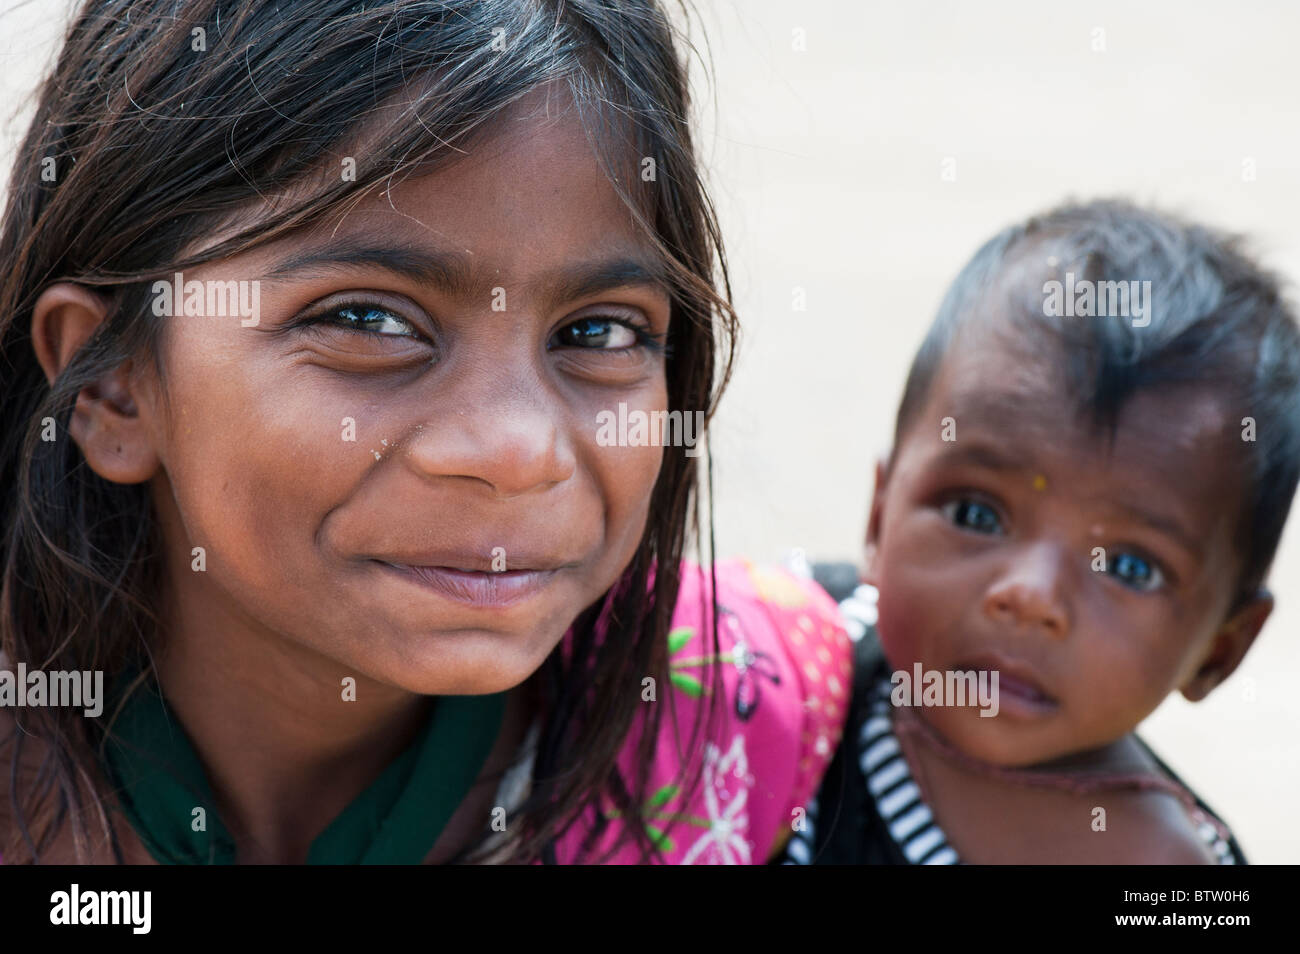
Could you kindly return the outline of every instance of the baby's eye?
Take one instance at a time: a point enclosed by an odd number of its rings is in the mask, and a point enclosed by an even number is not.
[[[621,320],[597,316],[580,318],[560,329],[555,336],[558,346],[588,349],[613,350],[621,350],[633,347],[642,341],[643,335]]]
[[[1118,578],[1125,585],[1142,592],[1147,592],[1157,589],[1164,581],[1163,573],[1155,564],[1135,554],[1128,552],[1122,552],[1108,562],[1108,571]]]
[[[318,323],[327,324],[380,335],[415,336],[415,330],[410,322],[386,308],[374,304],[357,303],[340,305],[323,313],[314,320]]]
[[[1001,532],[1000,518],[996,510],[985,503],[969,498],[959,498],[945,503],[941,509],[948,519],[961,528],[984,534],[995,534]]]

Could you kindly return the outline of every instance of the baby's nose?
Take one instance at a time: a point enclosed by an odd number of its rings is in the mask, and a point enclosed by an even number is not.
[[[1060,548],[1046,544],[1023,547],[1003,568],[986,592],[983,608],[987,617],[1004,626],[1041,632],[1052,637],[1064,637],[1070,629],[1069,613],[1065,597],[1066,559]]]

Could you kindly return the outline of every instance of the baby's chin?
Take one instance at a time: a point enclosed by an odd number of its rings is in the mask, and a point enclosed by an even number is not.
[[[999,715],[990,717],[981,716],[978,709],[936,708],[922,710],[918,713],[945,741],[968,758],[1001,768],[1024,768],[1066,757],[1088,747],[1071,738],[1060,721],[1060,713],[1035,725],[1027,725]]]

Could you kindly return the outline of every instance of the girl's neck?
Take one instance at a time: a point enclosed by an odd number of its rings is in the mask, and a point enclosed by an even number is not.
[[[201,607],[173,606],[166,616],[165,645],[156,663],[161,686],[202,760],[224,819],[238,843],[242,861],[303,862],[312,840],[413,741],[429,711],[431,700],[343,671],[339,664],[268,631],[253,628],[218,604]],[[355,680],[345,691],[344,679]]]

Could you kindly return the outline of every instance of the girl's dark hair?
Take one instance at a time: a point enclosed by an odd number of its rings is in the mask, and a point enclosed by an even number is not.
[[[1190,382],[1225,395],[1241,417],[1255,419],[1254,437],[1242,442],[1245,499],[1228,504],[1238,508],[1237,541],[1242,563],[1233,607],[1253,597],[1266,580],[1300,479],[1300,326],[1283,293],[1281,280],[1251,259],[1242,239],[1122,200],[1101,199],[1088,202],[1070,202],[1002,230],[977,251],[948,289],[934,321],[913,362],[895,422],[895,447],[925,403],[944,357],[959,335],[1005,316],[1028,336],[1059,345],[1063,384],[1099,431],[1113,433],[1125,404],[1140,391]],[[1068,272],[1093,284],[1149,281],[1148,313],[1140,324],[1126,316],[1065,318],[1044,307],[1044,283],[1064,280]],[[1234,430],[1242,426],[1235,417],[1226,424]]]
[[[160,541],[146,485],[110,484],[89,469],[66,429],[79,392],[129,359],[149,361],[163,377],[158,345],[162,322],[148,308],[151,281],[276,239],[399,177],[428,172],[481,140],[510,105],[545,84],[564,83],[612,182],[669,270],[674,287],[667,367],[669,410],[712,412],[730,374],[737,327],[716,215],[699,175],[688,119],[687,67],[676,30],[655,0],[86,0],[73,20],[13,168],[0,239],[0,487],[4,488],[0,548],[0,651],[35,668],[117,671],[158,646],[157,595]],[[555,837],[585,811],[641,817],[662,707],[640,701],[644,676],[668,687],[667,637],[689,529],[712,559],[711,521],[695,460],[678,448],[666,450],[643,540],[619,585],[575,621],[571,653],[553,652],[542,672],[543,717],[533,791],[509,829],[515,859],[544,858]],[[38,858],[67,823],[81,858],[92,830],[118,845],[105,803],[90,785],[105,727],[69,707],[23,709],[10,746],[10,807],[15,819],[5,856]],[[111,304],[106,320],[50,387],[29,338],[34,302],[57,279],[97,288]],[[368,147],[357,149],[355,181],[315,173],[364,131]],[[630,728],[645,717],[636,770],[625,779],[615,762]],[[44,754],[32,779],[17,772],[27,736],[40,740]],[[648,860],[653,844],[643,825],[627,825],[625,833]],[[189,254],[195,243],[233,225],[242,230],[199,254]],[[706,733],[717,709],[710,703],[692,731]],[[391,122],[370,136],[373,120],[396,108]],[[603,609],[610,630],[599,640],[594,623]],[[646,167],[653,158],[654,180],[626,174]],[[57,425],[57,440],[42,440],[49,418]],[[583,848],[594,854],[599,825]]]

